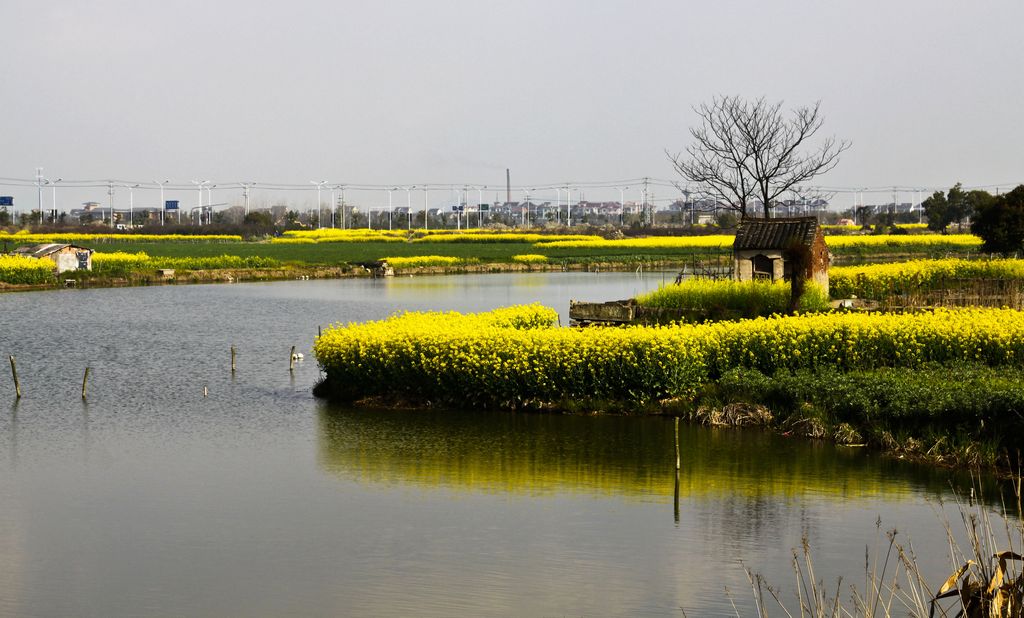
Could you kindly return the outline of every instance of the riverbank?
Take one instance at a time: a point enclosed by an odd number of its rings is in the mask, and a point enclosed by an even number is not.
[[[919,367],[870,369],[845,372],[834,368],[804,369],[766,374],[754,369],[738,368],[705,385],[693,402],[663,402],[664,411],[704,425],[761,426],[782,434],[829,441],[844,446],[865,446],[904,458],[916,459],[949,466],[995,466],[1016,465],[1021,442],[1016,438],[1024,428],[1024,370],[1019,367],[993,367],[971,362],[954,362],[949,364],[931,363]]]
[[[358,265],[394,261],[397,275],[574,270],[628,270],[689,267],[690,272],[722,273],[730,269],[733,237],[726,234],[624,238],[621,231],[603,229],[597,234],[562,234],[537,230],[394,231],[326,229],[288,232],[282,237],[248,241],[232,235],[192,236],[125,234],[0,234],[6,250],[41,242],[74,242],[93,249],[94,274],[66,275],[52,284],[57,287],[70,277],[92,287],[159,283],[166,277],[156,276],[156,270],[175,270],[175,281],[271,280],[298,277],[329,277],[364,276]],[[828,236],[835,262],[890,261],[903,257],[926,257],[975,251],[981,240],[971,236],[913,235],[873,236]],[[31,290],[49,275],[29,272],[29,263],[0,268],[3,290]]]
[[[70,271],[45,283],[11,283],[0,280],[0,292],[36,291],[71,287],[90,288],[253,281],[281,281],[299,279],[332,279],[373,277],[382,275],[359,264],[288,263],[275,267],[251,268],[174,269],[174,275],[162,275],[157,269],[119,270],[115,275],[98,269],[90,272]],[[531,272],[636,272],[691,269],[694,261],[691,255],[651,258],[642,255],[620,260],[597,256],[591,259],[575,258],[543,262],[467,262],[443,266],[420,266],[393,268],[393,276],[412,276]],[[879,263],[898,256],[885,254],[877,256]],[[843,264],[848,262],[841,256],[834,263]]]
[[[222,269],[177,271],[173,274],[163,275],[158,272],[132,272],[118,275],[84,272],[67,272],[54,279],[53,283],[39,284],[12,284],[0,282],[0,292],[14,292],[48,290],[68,288],[88,289],[93,288],[110,288],[157,285],[172,285],[214,283],[230,283],[248,281],[281,281],[299,279],[326,279],[370,276],[369,272],[361,273],[350,268],[314,267],[301,268],[291,267],[266,269]]]
[[[170,285],[212,283],[228,283],[248,281],[283,281],[299,279],[336,279],[381,277],[373,269],[358,265],[329,266],[317,265],[290,265],[277,268],[176,270],[172,275],[163,275],[157,270],[132,271],[114,275],[97,272],[70,271],[48,283],[22,284],[0,282],[0,292],[36,291],[69,288],[95,288],[158,285]],[[393,269],[393,276],[414,276],[535,272],[625,272],[681,269],[684,263],[668,260],[644,262],[587,262],[526,264],[522,263],[482,263],[447,266],[424,266]]]

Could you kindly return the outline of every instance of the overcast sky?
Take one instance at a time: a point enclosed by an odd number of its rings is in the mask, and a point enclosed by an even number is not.
[[[354,184],[504,184],[507,167],[515,186],[675,177],[665,152],[685,149],[696,105],[720,93],[769,98],[793,107],[821,100],[827,133],[854,144],[820,184],[841,187],[988,185],[1024,182],[1024,36],[1024,2],[851,1],[717,2],[576,0],[369,2],[198,0],[3,1],[0,5],[0,178],[32,178],[38,166],[48,178],[148,181],[165,178],[187,186],[192,179],[306,184],[311,179]],[[34,208],[35,189],[0,186],[0,192]],[[90,196],[65,187],[59,197],[77,203]],[[587,199],[618,199],[618,192],[592,190]]]

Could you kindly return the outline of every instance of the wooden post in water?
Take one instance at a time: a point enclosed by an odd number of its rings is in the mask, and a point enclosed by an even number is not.
[[[16,398],[20,399],[21,395],[20,384],[17,373],[16,366],[15,357],[11,354],[9,358],[16,392]]]
[[[290,356],[289,369],[291,371],[295,370],[294,369],[295,361],[295,353],[296,347],[293,345],[291,348]]]
[[[679,436],[679,418],[675,417],[674,421],[675,439],[675,452],[676,458],[675,467],[677,471],[680,469],[680,459]]]
[[[678,525],[680,518],[680,472],[677,468],[675,472],[674,493],[674,522]]]
[[[232,345],[230,350],[231,352],[231,372],[235,374],[236,368],[236,348]]]
[[[321,325],[318,325],[318,338],[322,336],[322,329]]]
[[[679,504],[680,490],[680,458],[679,435],[679,418],[677,415],[674,419],[675,449],[676,460],[675,465],[674,500],[674,520],[677,525],[680,519],[680,508]]]
[[[87,396],[87,385],[90,372],[90,367],[86,366],[85,370],[82,385],[81,395],[83,400],[85,400]]]
[[[204,389],[203,394],[204,398],[208,396],[208,387],[204,385]]]

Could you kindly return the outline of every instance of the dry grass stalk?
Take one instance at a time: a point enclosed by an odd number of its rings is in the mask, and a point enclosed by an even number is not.
[[[842,578],[836,583],[835,593],[830,593],[815,574],[810,545],[805,537],[801,552],[794,552],[793,565],[796,581],[797,612],[790,612],[778,591],[770,586],[762,576],[745,569],[751,587],[757,616],[768,617],[766,601],[773,602],[789,618],[872,618],[898,616],[918,618],[1024,618],[1024,557],[1020,552],[1024,543],[1024,523],[1021,492],[1022,480],[1019,473],[1014,479],[1014,504],[1003,503],[998,523],[992,516],[992,511],[974,498],[974,489],[966,505],[957,495],[956,504],[967,538],[967,548],[960,547],[948,517],[943,516],[951,564],[959,565],[934,593],[920,569],[912,544],[897,543],[897,530],[886,532],[887,546],[882,550],[877,541],[873,551],[865,550],[864,590],[849,586],[849,606],[842,603]],[[875,526],[881,530],[880,518]],[[976,479],[974,486],[982,486]]]

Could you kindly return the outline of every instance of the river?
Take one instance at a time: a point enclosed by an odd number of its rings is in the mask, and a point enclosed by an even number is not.
[[[9,373],[0,379],[0,616],[324,616],[357,615],[476,616],[680,616],[730,615],[753,612],[745,566],[785,591],[793,589],[792,552],[808,539],[818,576],[834,589],[837,576],[862,583],[865,548],[894,527],[902,540],[915,539],[921,565],[936,586],[948,575],[939,503],[967,485],[962,476],[857,450],[752,431],[681,426],[681,472],[676,482],[673,425],[670,419],[439,411],[352,410],[326,404],[310,395],[320,372],[309,350],[318,328],[332,323],[378,319],[400,310],[478,310],[537,301],[559,309],[564,324],[570,298],[599,301],[627,298],[672,279],[672,273],[543,273],[70,290],[0,295],[0,353],[15,355],[24,397],[16,401]],[[289,372],[289,350],[294,344],[306,357]],[[86,401],[80,395],[85,367],[91,367]],[[237,348],[237,371],[230,372],[230,346]]]

